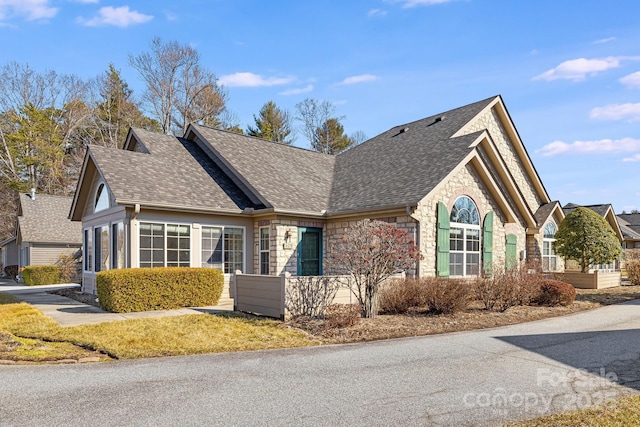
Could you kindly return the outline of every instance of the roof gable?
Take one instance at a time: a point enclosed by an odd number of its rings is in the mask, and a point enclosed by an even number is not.
[[[613,208],[611,204],[585,205],[580,205],[573,203],[568,203],[562,208],[566,216],[568,214],[574,210],[579,207],[585,207],[597,213],[604,218],[605,218],[612,228],[620,241],[624,240],[623,234],[619,224],[618,219],[614,212]]]
[[[70,221],[68,216],[72,201],[71,197],[54,196],[43,194],[36,194],[34,199],[29,195],[20,193],[20,214],[18,218],[19,235],[21,240],[25,242],[81,244],[81,224]]]

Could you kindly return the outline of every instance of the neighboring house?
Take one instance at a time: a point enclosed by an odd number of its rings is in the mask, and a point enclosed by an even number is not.
[[[334,242],[357,221],[367,217],[395,224],[412,234],[424,257],[413,273],[422,276],[469,277],[494,268],[516,265],[525,260],[543,262],[547,270],[562,270],[562,264],[547,249],[564,214],[558,202],[551,202],[500,96],[495,97],[393,128],[339,155],[329,155],[192,124],[181,138],[131,128],[123,150],[89,146],[69,218],[83,223],[84,252],[83,290],[95,293],[95,272],[112,268],[169,266],[215,267],[222,269],[226,277],[238,270],[247,273],[278,275],[284,272],[300,275],[320,275],[327,269],[327,256]]]
[[[80,224],[68,220],[68,214],[73,198],[31,193],[33,194],[20,194],[17,216],[15,236],[1,243],[3,266],[16,265],[20,267],[31,265],[54,265],[62,254],[73,255],[78,252],[81,247],[82,228]]]
[[[616,236],[621,243],[621,246],[624,239],[622,230],[619,221],[611,204],[581,205],[573,203],[568,203],[562,208],[566,216],[567,214],[579,207],[585,207],[590,209],[604,218],[612,228]],[[615,260],[611,263],[591,266],[591,270],[618,270],[620,267],[620,260]],[[571,261],[567,262],[566,269],[574,271],[576,270],[580,270],[580,268],[576,262]]]
[[[630,213],[628,214],[624,213],[617,215],[618,222],[623,236],[623,250],[630,249],[640,249],[640,213]]]

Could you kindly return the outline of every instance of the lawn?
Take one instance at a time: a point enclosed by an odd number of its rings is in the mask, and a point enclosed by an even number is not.
[[[0,360],[27,361],[37,362],[60,359],[77,359],[93,356],[98,352],[105,358],[121,359],[269,349],[316,345],[320,342],[311,338],[303,332],[291,329],[276,321],[254,318],[243,315],[196,315],[143,319],[136,319],[70,327],[61,327],[54,321],[26,303],[0,304]]]
[[[572,427],[576,426],[587,427],[619,427],[636,426],[640,425],[640,396],[630,396],[611,402],[599,407],[564,413],[544,416],[521,423],[509,424],[510,427],[545,427],[549,426],[558,427]]]

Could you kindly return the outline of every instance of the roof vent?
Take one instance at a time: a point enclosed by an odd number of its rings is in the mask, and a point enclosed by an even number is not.
[[[410,129],[407,127],[400,129],[399,133],[405,133]]]
[[[435,118],[433,122],[428,125],[429,126],[435,125],[436,124],[442,121],[446,117],[444,116],[439,116]]]
[[[35,200],[36,190],[35,188],[31,188],[31,199],[34,200]]]

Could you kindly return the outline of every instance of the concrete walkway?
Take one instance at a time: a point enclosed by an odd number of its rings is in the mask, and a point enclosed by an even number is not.
[[[200,314],[221,312],[234,310],[231,303],[222,304],[213,306],[167,310],[161,310],[131,313],[111,313],[94,306],[77,301],[63,296],[47,293],[48,290],[67,288],[76,288],[80,291],[80,285],[72,284],[37,286],[29,286],[18,284],[10,279],[0,278],[0,292],[6,292],[25,302],[30,304],[63,326],[72,326],[140,318],[147,318],[193,314]]]

